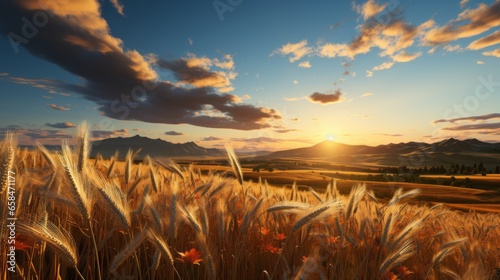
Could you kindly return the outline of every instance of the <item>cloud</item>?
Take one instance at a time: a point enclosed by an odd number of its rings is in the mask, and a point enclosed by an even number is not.
[[[305,68],[311,68],[311,65],[309,61],[304,61],[300,63],[299,62],[298,67]]]
[[[370,77],[373,77],[374,72],[369,70],[368,70],[367,69],[366,74],[367,72],[366,77],[372,78]]]
[[[373,71],[379,71],[388,69],[392,68],[392,66],[396,63],[392,62],[385,62],[377,66],[376,66],[371,70]]]
[[[435,120],[432,122],[433,124],[442,123],[453,123],[463,121],[473,121],[471,122],[479,121],[483,121],[487,120],[500,118],[500,113],[492,113],[490,114],[482,115],[478,116],[464,117],[448,119],[441,119]]]
[[[188,58],[183,58],[172,61],[159,60],[158,65],[162,68],[170,70],[174,73],[174,75],[179,81],[199,88],[206,87],[212,87],[217,88],[222,92],[228,92],[234,89],[230,81],[236,78],[237,73],[232,71],[227,72],[221,71],[211,71],[210,68],[213,64],[218,65],[217,67],[225,69],[231,69],[234,67],[234,63],[229,55],[230,60],[225,61],[213,60],[206,57],[197,57],[191,54]]]
[[[476,63],[480,65],[483,65],[485,63],[483,61],[479,60],[477,60]]]
[[[361,14],[365,20],[378,14],[384,10],[388,4],[379,4],[377,3],[373,0],[368,0],[367,2],[362,5],[355,5],[354,7],[357,13]]]
[[[136,128],[132,129],[132,131],[135,131],[138,132],[142,130],[139,128]]]
[[[312,102],[324,104],[338,103],[343,101],[343,94],[340,90],[336,90],[335,93],[329,94],[315,92],[309,96],[309,100]]]
[[[387,5],[388,4],[379,4],[373,0],[368,0],[362,5],[354,5],[354,9],[358,14],[362,15],[365,20],[371,17],[375,16],[384,10]]]
[[[376,134],[378,135],[390,137],[400,137],[405,135],[399,134],[389,134],[383,133],[381,134]]]
[[[500,31],[496,30],[498,31],[493,32],[493,33],[481,38],[474,41],[467,46],[467,48],[473,50],[477,50],[485,48],[500,43]]]
[[[500,123],[483,123],[481,124],[472,124],[462,125],[450,126],[442,128],[443,130],[454,131],[473,130],[496,130],[500,129]]]
[[[267,137],[257,137],[255,138],[231,138],[231,141],[240,142],[244,142],[261,143],[272,143],[281,142],[284,140],[275,138]]]
[[[184,133],[175,131],[168,131],[164,133],[165,135],[174,136],[178,136],[185,135]]]
[[[481,53],[486,56],[489,56],[500,57],[500,48],[490,51],[486,52]]]
[[[211,71],[203,68],[204,64],[193,66],[195,56],[168,62],[171,68],[177,69],[173,76],[184,78],[195,85],[184,86],[177,83],[160,79],[152,64],[160,60],[152,59],[151,55],[143,56],[137,50],[124,50],[122,40],[111,35],[111,29],[101,14],[100,2],[92,0],[69,1],[63,5],[53,2],[48,6],[42,1],[19,0],[2,3],[0,11],[0,32],[6,34],[22,34],[24,23],[18,19],[25,17],[31,19],[41,10],[50,9],[50,19],[44,27],[38,29],[37,35],[30,39],[28,44],[12,45],[16,48],[22,47],[33,55],[57,65],[79,78],[77,83],[68,83],[60,82],[56,85],[59,90],[76,93],[88,100],[95,102],[102,115],[115,119],[167,124],[188,124],[205,127],[245,130],[259,129],[269,127],[268,122],[280,118],[280,113],[274,109],[244,104],[236,104],[234,95],[220,92],[233,90],[227,81],[235,77],[236,73],[227,69],[232,65],[226,57],[220,60],[209,60],[222,71]],[[199,77],[194,76],[192,67],[198,70]]]
[[[207,137],[205,137],[200,139],[200,141],[219,141],[224,139],[222,138],[211,136]]]
[[[54,104],[48,104],[48,106],[49,106],[53,109],[61,111],[66,111],[70,110],[70,108],[62,107],[63,106],[58,106]]]
[[[128,134],[128,130],[126,129],[121,129],[119,130],[108,131],[106,130],[92,130],[91,133],[92,137],[95,138],[100,139],[105,138],[109,138],[121,136],[124,136]]]
[[[194,42],[193,41],[191,38],[188,38],[188,43],[191,47],[192,46]]]
[[[466,50],[464,49],[459,45],[446,45],[442,48],[446,51],[449,52],[462,52]]]
[[[120,15],[124,16],[124,6],[123,4],[118,1],[120,0],[110,0],[110,1]]]
[[[293,80],[293,84],[298,84],[298,81],[297,80]]]
[[[365,97],[372,96],[375,94],[371,92],[366,92],[362,94],[361,97]]]
[[[460,3],[460,7],[463,8],[464,8],[469,1],[470,0],[461,0]]]
[[[394,16],[388,23],[384,23],[374,20],[365,21],[359,28],[360,34],[355,37],[350,43],[326,43],[317,47],[317,55],[330,58],[339,57],[346,57],[354,60],[356,55],[368,53],[374,46],[381,50],[379,56],[391,56],[398,52],[403,50],[413,45],[415,37],[419,34],[420,27],[415,27],[398,19]]]
[[[422,52],[412,53],[407,53],[404,51],[402,51],[397,54],[391,57],[396,62],[409,62],[421,56]]]
[[[350,74],[351,73],[347,70],[346,69],[343,73],[343,76],[349,76]]]
[[[55,128],[60,128],[62,129],[75,127],[75,125],[69,122],[63,122],[59,123],[47,123],[44,125]]]
[[[15,76],[5,75],[0,75],[0,79],[12,82],[17,84],[28,85],[32,87],[45,90],[52,94],[58,94],[66,96],[70,95],[61,91],[61,87],[62,88],[68,84],[51,79],[37,78],[13,77]]]
[[[295,101],[297,101],[308,98],[306,97],[285,97],[284,100],[292,102]]]
[[[31,129],[26,129],[16,125],[11,125],[6,127],[0,128],[0,138],[4,137],[7,131],[14,132],[20,143],[32,145],[34,143],[39,140],[45,141],[54,140],[50,143],[55,144],[59,143],[60,139],[69,139],[73,137],[72,135],[63,132],[58,130],[53,130]]]
[[[475,9],[467,9],[460,13],[457,18],[449,22],[445,26],[431,28],[423,37],[423,45],[433,46],[445,44],[459,39],[472,37],[483,33],[491,29],[500,25],[500,1],[496,1],[488,6],[482,3]]]
[[[293,118],[289,120],[295,122],[297,122],[301,120],[298,118]]]
[[[299,131],[296,129],[276,129],[278,130],[274,130],[274,132],[279,133],[286,133],[290,132]]]
[[[306,45],[308,45],[307,40],[303,40],[297,43],[289,43],[274,51],[274,52],[270,55],[279,54],[283,56],[290,55],[289,61],[292,62],[299,60],[306,55],[311,53],[313,49],[310,47]]]

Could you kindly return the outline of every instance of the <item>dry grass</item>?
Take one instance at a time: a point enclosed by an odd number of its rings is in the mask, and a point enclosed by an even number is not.
[[[116,158],[88,160],[87,135],[81,131],[75,138],[75,145],[65,147],[61,155],[52,154],[41,148],[34,151],[17,150],[11,136],[0,144],[1,174],[9,170],[16,171],[17,234],[16,239],[17,252],[16,257],[18,279],[77,279],[79,271],[84,279],[369,279],[496,279],[496,268],[500,266],[500,215],[492,213],[488,214],[453,211],[441,206],[429,207],[422,204],[410,203],[419,192],[410,189],[397,191],[383,204],[363,185],[353,188],[348,196],[340,195],[336,184],[323,189],[305,190],[295,187],[288,189],[269,186],[267,182],[253,183],[247,182],[232,150],[228,153],[236,180],[212,172],[203,176],[194,168],[184,169],[172,163],[160,163],[149,160],[144,164],[131,164],[135,153],[129,152],[124,163]],[[6,254],[1,254],[2,279],[14,279],[6,269]],[[7,194],[5,190],[1,193],[0,213],[5,222]],[[6,252],[7,233],[2,231],[1,251]],[[98,262],[101,269],[95,269]]]

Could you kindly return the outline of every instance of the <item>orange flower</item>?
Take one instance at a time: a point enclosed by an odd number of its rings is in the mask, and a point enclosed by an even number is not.
[[[200,258],[202,254],[199,250],[198,252],[195,248],[193,248],[189,251],[187,251],[184,253],[178,252],[178,254],[182,257],[180,258],[176,258],[176,260],[186,263],[189,263],[199,265],[199,264],[203,259]]]
[[[409,269],[408,268],[404,266],[400,266],[399,268],[398,266],[397,272],[398,270],[398,275],[402,277],[404,279],[409,279],[408,275],[414,274],[414,272]]]
[[[396,276],[393,272],[384,272],[386,273],[382,274],[382,279],[385,280],[398,280],[397,274]]]
[[[266,229],[265,227],[261,227],[260,231],[262,235],[266,236],[270,233],[270,229]]]
[[[261,246],[263,250],[274,254],[278,254],[281,250],[280,248],[276,247],[272,244],[271,243],[267,243]]]
[[[301,259],[304,263],[305,262],[307,261],[307,257],[306,256],[302,256]]]
[[[277,235],[276,233],[275,239],[279,241],[282,241],[286,239],[286,235],[282,233],[278,233]]]

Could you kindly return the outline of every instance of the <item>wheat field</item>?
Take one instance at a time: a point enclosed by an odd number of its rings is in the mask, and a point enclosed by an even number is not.
[[[172,162],[158,162],[148,157],[141,164],[132,164],[137,151],[130,151],[122,162],[117,157],[89,159],[88,129],[83,124],[72,141],[63,144],[59,153],[50,152],[41,145],[31,152],[17,148],[14,137],[8,133],[0,145],[1,191],[0,215],[4,224],[9,214],[8,174],[15,171],[15,249],[15,272],[8,271],[7,260],[9,230],[2,224],[1,261],[3,279],[392,279],[500,279],[500,215],[453,211],[439,205],[431,207],[407,202],[420,194],[418,190],[395,190],[392,199],[386,203],[379,202],[373,193],[362,184],[354,186],[348,196],[340,195],[334,181],[323,191],[278,188],[263,182],[246,182],[233,149],[227,147],[229,163],[233,168],[230,178],[214,172],[204,176],[192,166],[183,168]]]

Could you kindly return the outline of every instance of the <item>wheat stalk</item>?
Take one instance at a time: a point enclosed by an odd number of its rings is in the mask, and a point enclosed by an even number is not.
[[[117,268],[139,247],[145,239],[147,235],[147,232],[148,231],[144,230],[134,237],[133,241],[126,245],[123,249],[119,251],[113,260],[110,267],[110,272],[114,274],[115,273]]]
[[[339,201],[335,200],[331,200],[317,206],[313,208],[308,212],[300,219],[296,222],[295,223],[292,228],[292,232],[294,232],[298,230],[308,223],[316,219],[323,213],[327,210],[333,207],[336,211],[340,210],[342,205]]]
[[[78,259],[76,251],[76,245],[74,240],[68,233],[64,233],[54,225],[51,221],[43,219],[37,221],[33,218],[28,218],[28,220],[18,223],[17,226],[18,233],[33,237],[34,239],[46,242],[63,261],[68,265],[72,267],[76,267],[78,263]]]
[[[242,170],[235,153],[233,147],[227,144],[225,146],[229,160],[231,166],[240,185],[243,185],[243,175]]]
[[[277,211],[281,211],[294,212],[300,210],[304,210],[309,208],[312,206],[309,204],[300,202],[292,201],[284,201],[282,202],[278,202],[272,206],[266,209],[268,210],[265,210],[269,213]]]
[[[412,256],[415,252],[415,246],[411,240],[407,240],[396,252],[388,256],[381,265],[379,271],[379,273],[383,273],[390,270],[393,267],[401,263],[405,260]]]

